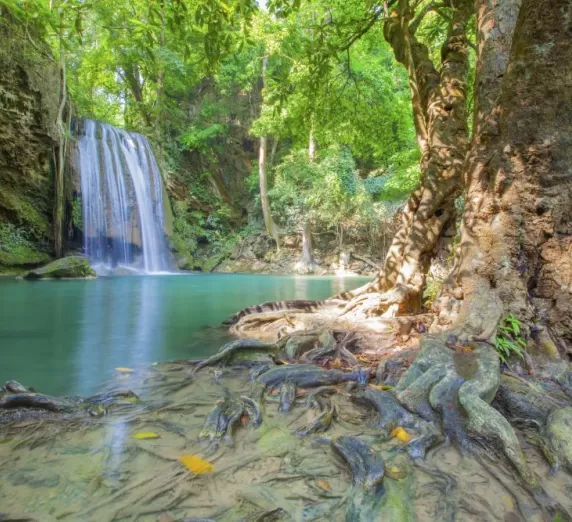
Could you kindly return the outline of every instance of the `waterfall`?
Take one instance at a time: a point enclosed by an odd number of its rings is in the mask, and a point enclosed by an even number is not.
[[[170,268],[170,258],[164,235],[164,208],[162,180],[156,161],[146,137],[93,120],[83,120],[84,131],[78,141],[78,164],[81,183],[84,249],[96,271],[101,274],[112,273],[120,268],[147,273],[169,272]]]

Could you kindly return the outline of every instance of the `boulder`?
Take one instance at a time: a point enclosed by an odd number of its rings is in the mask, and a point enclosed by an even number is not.
[[[81,256],[69,256],[57,260],[37,269],[31,270],[23,278],[32,280],[39,279],[62,279],[95,278],[96,274],[86,258]]]

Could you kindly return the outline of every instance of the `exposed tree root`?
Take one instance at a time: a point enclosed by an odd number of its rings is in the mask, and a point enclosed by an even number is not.
[[[71,412],[76,408],[72,403],[53,397],[36,393],[14,393],[16,394],[5,395],[0,401],[0,409],[9,409],[32,408],[50,411],[53,412]]]
[[[398,313],[408,311],[412,309],[419,309],[419,306],[412,306],[410,302],[417,298],[418,292],[404,285],[396,285],[391,289],[383,293],[377,292],[370,292],[361,294],[351,299],[345,306],[341,315],[344,316],[350,314],[359,317],[370,317],[374,316],[395,317]]]
[[[240,339],[229,343],[223,346],[216,354],[209,358],[198,363],[195,367],[195,371],[199,371],[203,368],[220,363],[228,363],[235,359],[246,358],[253,358],[262,354],[270,355],[274,355],[280,350],[279,346],[275,343],[264,342],[251,339]]]
[[[239,320],[246,316],[256,314],[261,314],[269,312],[291,312],[306,313],[319,310],[322,311],[334,310],[345,305],[345,301],[338,299],[328,299],[330,300],[318,301],[299,300],[291,301],[285,301],[267,302],[257,305],[248,307],[234,314],[224,321],[223,324],[230,326],[239,322]]]
[[[500,379],[500,368],[498,356],[492,347],[486,343],[473,343],[469,346],[447,347],[444,335],[435,336],[427,335],[421,341],[422,351],[394,389],[398,398],[408,409],[428,420],[436,420],[436,412],[450,410],[455,388],[458,401],[466,418],[466,429],[470,436],[482,442],[499,448],[518,471],[523,480],[531,486],[537,485],[537,478],[527,464],[514,431],[506,419],[497,411],[490,406],[498,388]],[[452,426],[463,420],[460,415],[455,414],[453,419],[445,419],[446,429],[450,432]],[[455,437],[464,447],[467,442],[461,431],[461,427],[455,426]]]

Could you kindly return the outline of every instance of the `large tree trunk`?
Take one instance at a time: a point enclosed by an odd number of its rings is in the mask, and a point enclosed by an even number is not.
[[[402,0],[386,21],[384,29],[385,38],[391,44],[397,60],[405,66],[409,74],[414,120],[418,143],[422,153],[420,187],[412,193],[402,214],[402,223],[388,251],[383,268],[373,282],[355,291],[338,296],[348,300],[360,296],[348,306],[348,311],[359,306],[368,299],[374,304],[366,308],[368,313],[376,313],[385,310],[387,315],[394,315],[399,311],[415,312],[420,309],[426,273],[440,237],[455,218],[455,201],[460,191],[462,170],[467,148],[466,82],[468,67],[467,23],[473,11],[473,3],[468,0],[461,0],[455,3],[447,37],[442,49],[441,72],[437,71],[429,58],[429,50],[415,38],[414,30],[415,22],[410,23],[411,14],[407,0]],[[383,294],[372,299],[369,293]]]
[[[267,170],[267,136],[261,136],[259,148],[259,182],[261,205],[266,229],[268,234],[276,241],[277,247],[279,250],[279,235],[277,226],[272,219],[268,195]],[[268,60],[267,56],[264,56],[262,63],[262,74],[263,90],[266,85],[266,72]]]
[[[300,261],[297,263],[295,268],[298,273],[310,273],[314,272],[316,265],[313,256],[312,233],[312,222],[307,218],[302,224],[302,253]]]
[[[466,171],[464,175],[465,195],[465,206],[461,226],[462,241],[455,266],[451,274],[444,282],[440,296],[434,307],[439,313],[438,320],[434,326],[447,327],[457,319],[463,295],[467,297],[482,290],[483,295],[489,294],[490,284],[485,280],[478,279],[469,264],[479,256],[476,236],[479,232],[475,220],[482,197],[480,193],[492,176],[491,151],[496,145],[499,135],[500,99],[503,80],[508,67],[515,27],[522,0],[509,0],[505,2],[499,2],[495,0],[478,0],[477,5],[477,52],[473,131],[473,138],[466,162]],[[490,325],[489,332],[480,332],[487,337],[496,326],[501,313],[498,302],[493,299],[486,308],[487,316],[480,319],[481,323]],[[464,275],[465,279],[462,288],[461,279]]]
[[[487,75],[481,74],[478,95],[476,135],[469,160],[466,205],[463,217],[460,262],[455,278],[462,288],[463,303],[460,314],[460,334],[474,338],[486,339],[491,337],[501,315],[510,313],[534,326],[533,331],[545,339],[544,325],[562,342],[561,348],[572,349],[572,78],[569,65],[572,61],[572,40],[566,16],[572,16],[572,4],[569,0],[545,1],[524,2],[513,42],[510,63],[499,94],[499,53],[497,48],[486,58],[491,62]],[[512,2],[502,2],[505,10]]]
[[[558,505],[543,503],[546,498],[533,471],[529,468],[512,427],[498,411],[489,406],[499,386],[499,361],[491,342],[502,315],[510,312],[523,320],[545,324],[569,342],[571,309],[572,185],[571,181],[572,149],[572,77],[568,71],[572,59],[572,41],[570,34],[571,0],[524,0],[519,11],[519,0],[477,0],[478,52],[475,134],[467,166],[467,189],[459,264],[452,279],[462,291],[462,308],[453,329],[443,334],[424,337],[421,342],[422,351],[396,387],[397,396],[410,410],[431,415],[441,413],[445,431],[451,429],[456,438],[460,433],[456,426],[448,427],[444,413],[453,392],[464,413],[467,433],[481,442],[501,450],[515,468],[550,520]],[[458,350],[462,347],[465,352],[463,365]],[[516,12],[518,20],[512,36]],[[455,383],[462,383],[455,393]]]
[[[54,255],[59,258],[63,256],[64,246],[63,242],[64,230],[64,208],[66,199],[65,190],[65,179],[64,177],[67,142],[67,130],[64,121],[64,113],[67,97],[67,86],[66,57],[65,53],[63,29],[62,10],[59,8],[59,19],[60,23],[59,34],[60,71],[61,79],[61,98],[56,120],[55,124],[59,133],[58,157],[55,166],[54,203],[53,225],[54,241]]]

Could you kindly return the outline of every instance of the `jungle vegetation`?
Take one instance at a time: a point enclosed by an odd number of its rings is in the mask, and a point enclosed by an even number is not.
[[[568,0],[402,0],[368,1],[276,0],[259,4],[245,0],[26,1],[2,0],[3,14],[22,26],[33,45],[47,44],[60,72],[60,102],[56,123],[63,138],[55,172],[55,200],[61,197],[65,145],[72,116],[91,117],[143,132],[153,139],[175,211],[174,248],[182,255],[193,256],[199,242],[206,241],[227,249],[226,242],[263,227],[277,250],[288,233],[303,235],[301,264],[312,269],[312,236],[332,230],[341,245],[352,235],[380,241],[375,232],[391,205],[401,203],[396,230],[376,279],[363,287],[324,303],[279,303],[245,310],[235,318],[237,332],[262,313],[261,321],[284,320],[275,310],[305,311],[335,306],[348,321],[432,312],[431,334],[421,338],[421,352],[394,389],[399,402],[423,418],[433,419],[452,401],[463,413],[463,429],[445,425],[453,439],[488,441],[501,450],[530,489],[537,487],[537,477],[527,464],[514,431],[504,415],[490,406],[500,380],[499,354],[504,362],[527,346],[554,357],[569,357],[572,349],[572,76],[572,3]],[[53,240],[57,255],[63,250],[61,205],[55,205]],[[466,350],[474,355],[471,372],[459,366],[456,354]],[[435,274],[441,274],[437,288],[427,288]],[[430,311],[425,297],[430,290]]]

